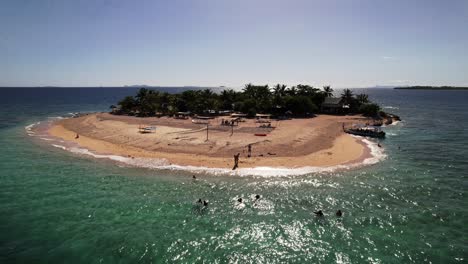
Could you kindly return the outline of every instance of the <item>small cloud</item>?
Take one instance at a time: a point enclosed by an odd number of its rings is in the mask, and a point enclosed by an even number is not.
[[[399,59],[397,57],[389,56],[383,56],[380,58],[386,61],[393,61]]]

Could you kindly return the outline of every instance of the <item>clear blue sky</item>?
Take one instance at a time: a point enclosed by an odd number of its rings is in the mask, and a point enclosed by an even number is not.
[[[284,83],[289,84],[306,83],[318,86],[329,84],[335,87],[362,87],[380,85],[428,84],[433,85],[468,85],[468,0],[361,0],[285,1],[265,0],[183,0],[149,1],[129,0],[0,0],[0,86],[116,86],[138,84],[169,86],[191,85],[206,86],[240,86],[249,82],[264,84]]]

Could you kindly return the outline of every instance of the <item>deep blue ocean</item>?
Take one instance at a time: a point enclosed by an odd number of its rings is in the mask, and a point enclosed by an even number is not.
[[[349,171],[282,177],[247,177],[200,175],[194,181],[189,172],[165,171],[126,167],[113,162],[66,152],[34,139],[25,132],[26,125],[74,112],[107,111],[110,105],[127,95],[135,95],[135,88],[1,88],[0,94],[0,263],[468,263],[468,91],[435,91],[376,89],[355,89],[356,93],[365,92],[386,111],[400,115],[403,122],[384,128],[388,137],[381,142],[388,157],[377,164]],[[207,209],[202,209],[195,204],[199,198],[210,200]],[[316,218],[312,211],[322,209],[326,217]],[[242,209],[236,204],[239,197],[243,198],[246,206]],[[344,211],[343,218],[334,217],[337,209]],[[255,201],[255,194],[261,195],[261,200]]]

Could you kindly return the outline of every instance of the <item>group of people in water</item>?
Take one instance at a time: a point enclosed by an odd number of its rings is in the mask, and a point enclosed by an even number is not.
[[[196,202],[199,204],[204,206],[205,207],[209,206],[208,205],[208,201],[206,200],[202,200],[201,198]]]
[[[207,208],[209,203],[208,202],[207,200],[202,200],[200,197],[197,202],[198,205],[203,206],[203,209]],[[313,212],[316,216],[321,218],[325,216],[322,210],[318,210]],[[335,213],[336,217],[341,217],[343,216],[343,212],[340,210],[339,210]],[[261,197],[258,193],[257,195],[256,193],[254,203],[258,201]],[[241,204],[245,201],[241,197],[237,199],[237,201],[240,205]]]
[[[324,217],[324,214],[322,210],[317,210],[319,211],[314,211],[314,214],[318,217]],[[340,210],[339,210],[334,214],[338,217],[341,217],[343,214],[344,213]]]
[[[257,195],[256,193],[254,202],[258,201],[261,197],[258,193]],[[238,200],[237,200],[239,203],[243,203],[243,199],[242,198],[238,198]]]

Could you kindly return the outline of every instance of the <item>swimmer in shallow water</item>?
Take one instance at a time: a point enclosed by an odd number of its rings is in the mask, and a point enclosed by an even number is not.
[[[206,208],[208,205],[208,201],[204,200],[203,199],[203,204]]]
[[[324,215],[322,211],[323,210],[318,210],[320,211],[315,211],[314,214],[319,217],[323,217]]]
[[[238,198],[237,202],[238,201],[240,203],[244,202],[243,201],[243,199],[242,198]]]
[[[336,212],[336,216],[339,217],[341,217],[343,213],[341,212],[343,211],[339,210]]]

